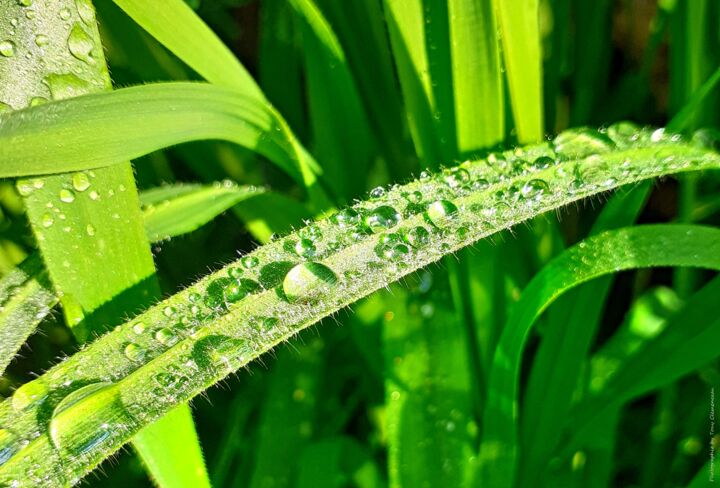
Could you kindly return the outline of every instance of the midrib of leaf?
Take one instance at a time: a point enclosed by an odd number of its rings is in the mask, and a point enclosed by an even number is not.
[[[102,333],[103,328],[117,323],[135,308],[147,304],[160,294],[151,253],[144,234],[132,168],[129,161],[91,173],[79,175],[63,174],[18,183],[28,216],[51,279],[60,296],[67,324],[80,342],[84,342],[93,334]],[[17,109],[32,103],[31,97],[62,99],[96,91],[109,90],[111,86],[91,2],[58,1],[33,10],[34,16],[26,16],[22,2],[3,8],[3,18],[19,18],[16,37],[17,55],[5,60],[0,70],[4,75],[0,98],[15,97]],[[135,441],[136,448],[151,462],[152,474],[163,486],[181,486],[171,462],[154,444],[179,441],[188,443],[187,464],[199,467],[186,473],[202,484],[208,484],[201,453],[192,422],[182,424],[161,420],[152,428],[158,433],[155,440],[139,434]],[[153,448],[157,454],[146,455]],[[37,42],[42,34],[44,42]]]
[[[714,153],[660,136],[644,131],[620,134],[612,129],[608,132],[631,146],[623,149],[613,148],[606,136],[577,132],[559,136],[556,147],[562,161],[546,169],[515,177],[509,170],[480,161],[463,165],[470,182],[490,178],[492,182],[485,190],[446,186],[445,174],[396,187],[380,198],[358,204],[355,208],[367,216],[383,205],[392,206],[400,213],[398,224],[373,234],[346,228],[329,218],[314,224],[323,236],[317,243],[318,259],[338,276],[336,284],[324,286],[309,278],[285,287],[287,292],[297,292],[300,298],[292,303],[283,298],[282,283],[288,268],[302,260],[291,250],[298,238],[296,233],[257,249],[250,255],[261,264],[242,271],[243,277],[261,282],[265,289],[215,312],[202,305],[203,296],[216,297],[216,281],[229,275],[225,268],[163,302],[105,336],[17,391],[13,398],[0,404],[0,425],[13,425],[12,437],[31,442],[0,468],[0,481],[8,482],[21,475],[32,481],[76,480],[126,441],[140,428],[302,329],[363,296],[481,238],[552,209],[623,184],[672,173],[720,167],[720,158]],[[395,261],[378,256],[376,249],[386,232],[397,232],[423,225],[431,234],[430,242],[409,250],[405,258]],[[107,380],[113,383],[75,407],[50,425],[59,448],[54,448],[48,436],[35,437],[34,432],[47,432],[50,408],[79,385]],[[555,156],[549,143],[505,153],[505,157],[531,160],[542,155]],[[423,213],[429,203],[441,200],[454,203],[460,211],[446,221],[435,212]],[[520,197],[518,190],[539,179],[550,185],[539,197]],[[162,346],[154,338],[156,330],[166,327],[181,339],[171,347]],[[124,353],[130,341],[146,353],[139,363]],[[418,191],[424,198],[420,208],[404,197]],[[582,143],[582,153],[578,156],[569,146],[571,137]],[[93,447],[79,454],[78,449],[91,439]],[[626,248],[615,248],[619,260]],[[244,268],[242,260],[229,268]],[[19,444],[10,443],[8,449],[18,449]]]

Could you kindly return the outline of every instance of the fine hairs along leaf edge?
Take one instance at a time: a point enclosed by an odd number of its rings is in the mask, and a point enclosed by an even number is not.
[[[379,188],[372,191],[369,199],[264,246],[141,314],[21,388],[0,406],[0,424],[4,429],[9,458],[0,468],[0,483],[21,479],[38,484],[73,484],[103,459],[113,453],[141,427],[230,374],[295,333],[360,298],[479,239],[553,209],[621,185],[668,174],[720,167],[718,154],[687,143],[670,134],[620,124],[602,132],[585,129],[567,131],[548,143],[492,154],[486,159],[461,165],[388,190]]]

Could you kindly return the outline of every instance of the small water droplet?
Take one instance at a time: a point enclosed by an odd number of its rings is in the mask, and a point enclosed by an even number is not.
[[[399,213],[392,207],[387,205],[383,205],[376,208],[367,214],[364,219],[364,223],[374,232],[377,232],[394,227],[400,221],[401,217]]]
[[[66,203],[70,203],[74,202],[75,198],[75,197],[74,193],[70,190],[66,189],[61,189],[59,193],[59,197],[61,201]]]
[[[253,280],[249,279],[242,279],[225,284],[223,291],[223,297],[226,302],[233,303],[238,301],[253,293],[257,292],[261,288],[259,284]]]
[[[94,201],[98,200],[100,196],[98,192],[94,190],[92,190],[89,194],[89,198]]]
[[[139,335],[143,333],[146,329],[145,323],[141,322],[136,322],[132,327],[133,331],[137,334]]]
[[[89,178],[87,174],[83,172],[73,173],[72,180],[72,184],[74,189],[79,192],[83,192],[89,188],[91,184]]]
[[[300,239],[296,244],[294,248],[296,253],[300,256],[306,258],[311,258],[315,256],[317,251],[315,245],[312,240],[308,239]]]
[[[12,41],[8,40],[0,41],[0,55],[6,57],[10,57],[14,56],[15,52],[15,45]]]
[[[288,272],[283,281],[283,290],[287,298],[290,302],[303,301],[307,301],[317,297],[325,289],[333,285],[337,282],[337,278],[334,272],[330,268],[323,264],[318,262],[305,262],[295,266]]]
[[[166,346],[170,346],[176,343],[178,339],[178,337],[171,329],[167,328],[160,328],[155,334],[155,339],[162,344]]]
[[[241,259],[241,263],[244,268],[246,269],[250,269],[254,268],[259,264],[259,260],[257,257],[253,256],[246,256]]]
[[[41,218],[41,224],[44,228],[48,228],[52,226],[54,224],[54,220],[53,216],[49,213],[45,213]]]
[[[95,236],[96,232],[96,231],[95,227],[91,224],[90,223],[86,225],[86,232],[88,236]]]
[[[360,218],[360,214],[355,210],[351,208],[346,208],[341,210],[333,217],[335,222],[339,225],[344,228],[350,227],[355,225],[359,222]]]
[[[405,240],[411,245],[415,247],[422,247],[430,242],[430,233],[425,227],[421,226],[417,226],[407,231],[404,236]]]
[[[533,179],[526,182],[521,189],[521,193],[523,197],[529,200],[537,200],[549,192],[549,186],[544,180],[540,179]]]
[[[71,16],[72,15],[70,9],[66,7],[64,8],[62,8],[59,13],[61,19],[64,20],[68,20]]]
[[[170,306],[166,306],[163,310],[163,315],[169,318],[171,318],[176,314],[176,310],[174,307]]]
[[[302,238],[315,242],[322,238],[322,233],[318,226],[312,225],[308,226],[304,227],[298,231],[298,235]]]
[[[138,362],[142,361],[145,357],[146,351],[142,347],[137,344],[131,342],[131,343],[126,344],[123,350],[124,355],[130,360],[134,362]]]
[[[369,192],[370,199],[377,199],[383,197],[386,193],[384,188],[382,186],[379,186],[374,188]]]
[[[449,187],[454,188],[458,188],[463,186],[467,184],[470,180],[470,175],[468,171],[462,168],[453,168],[448,170],[447,170],[444,176],[444,181]]]
[[[47,36],[42,34],[38,34],[35,38],[35,44],[39,47],[41,47],[47,44],[49,40]]]

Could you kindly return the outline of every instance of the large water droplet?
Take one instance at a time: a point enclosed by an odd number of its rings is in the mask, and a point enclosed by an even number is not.
[[[455,204],[447,200],[439,200],[430,204],[427,209],[426,214],[427,219],[434,225],[439,228],[447,226],[458,214],[458,209]]]
[[[12,405],[15,410],[22,410],[46,398],[49,392],[47,385],[40,378],[21,385],[14,393],[12,397]]]
[[[8,40],[2,40],[0,43],[0,55],[6,57],[10,57],[14,56],[15,52],[15,45],[12,41]]]
[[[75,58],[88,63],[92,63],[93,61],[91,54],[95,46],[93,40],[87,32],[83,29],[79,23],[74,23],[67,41],[69,51]]]
[[[415,247],[422,247],[430,242],[430,233],[425,227],[421,226],[417,226],[407,231],[404,236],[405,240],[411,245]]]
[[[370,212],[365,216],[364,222],[373,232],[377,232],[394,227],[400,221],[401,217],[399,213],[392,207],[387,205],[383,205],[376,208]]]
[[[117,387],[109,383],[101,382],[84,386],[66,396],[54,409],[49,425],[50,437],[56,448],[62,453],[69,456],[81,456],[88,453],[112,436],[121,433],[121,428],[128,419],[126,412],[120,400]]]
[[[317,297],[326,289],[332,286],[337,282],[337,278],[335,274],[330,268],[323,264],[316,262],[306,262],[297,265],[288,272],[283,282],[283,290],[286,297],[290,302],[303,301],[307,301]]]
[[[232,368],[231,364],[250,353],[251,349],[244,340],[222,335],[211,335],[198,341],[193,348],[193,358],[200,368],[211,369],[219,368],[225,370]]]
[[[567,159],[582,158],[595,154],[599,154],[611,151],[614,146],[613,141],[606,135],[594,129],[588,128],[578,128],[564,131],[555,138],[553,142],[555,147],[555,151],[561,156]]]
[[[470,179],[470,175],[468,171],[462,168],[451,168],[453,169],[447,170],[444,176],[444,180],[447,185],[452,188],[458,188],[464,186],[469,183]]]
[[[544,195],[549,192],[549,186],[544,180],[540,179],[533,179],[526,182],[523,186],[521,190],[522,195],[525,199],[530,200],[539,200]]]

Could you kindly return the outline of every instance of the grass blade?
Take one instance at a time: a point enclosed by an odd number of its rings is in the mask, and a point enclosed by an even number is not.
[[[483,440],[480,465],[481,479],[495,486],[513,486],[517,461],[517,412],[519,371],[524,345],[534,321],[559,295],[585,281],[625,269],[654,266],[688,266],[720,269],[720,234],[715,229],[686,226],[645,226],[607,232],[590,238],[560,255],[535,276],[512,311],[499,342],[490,376],[489,401],[483,414]],[[585,259],[588,264],[583,261],[582,256],[593,256],[592,261]]]
[[[145,207],[143,214],[147,236],[151,243],[193,231],[210,221],[236,204],[242,201],[262,194],[264,190],[253,187],[240,187],[229,182],[210,186],[192,185],[178,185],[162,187],[141,193],[140,201]]]
[[[541,140],[544,134],[543,123],[542,62],[539,27],[538,0],[523,0],[519,2],[508,2],[500,0],[494,2],[498,14],[504,61],[506,69],[511,104],[518,141],[524,143]]]
[[[6,449],[17,453],[0,467],[0,482],[9,482],[21,474],[32,480],[65,480],[78,478],[129,439],[140,428],[309,325],[364,296],[479,239],[545,212],[597,193],[659,175],[720,167],[720,157],[715,153],[677,141],[673,136],[642,130],[621,136],[630,144],[618,148],[606,135],[585,131],[562,134],[552,142],[503,153],[504,158],[557,157],[556,165],[534,172],[531,178],[479,161],[462,166],[470,181],[494,174],[488,187],[481,189],[448,186],[445,173],[390,189],[386,194],[271,243],[146,311],[19,389],[12,398],[0,404],[0,425],[14,425]],[[668,234],[658,237],[660,227],[623,231],[623,237],[652,234],[650,246],[674,249],[669,243],[685,242],[673,229],[685,236],[686,227],[670,227]],[[43,418],[37,410],[52,411],[61,400],[91,382],[94,392],[74,406]],[[704,238],[697,260],[709,253],[711,261],[720,255],[710,246],[720,231],[693,227],[694,241]],[[396,242],[386,234],[412,234],[406,246],[392,249],[398,256],[397,260],[386,259],[383,246]],[[632,261],[649,256],[627,256],[630,244],[613,248],[612,265],[625,259]],[[166,328],[179,339],[171,346],[154,339],[158,330]],[[308,262],[301,257],[314,246],[314,261]],[[406,195],[421,194],[421,202],[406,199]],[[693,259],[694,252],[688,252],[677,264]],[[227,277],[231,267],[233,275],[245,281],[234,282]],[[52,435],[32,436],[50,429]],[[314,238],[313,246],[299,241]],[[140,362],[134,352],[139,350],[143,352]],[[420,225],[431,238],[424,239]],[[619,138],[612,127],[608,133]],[[515,188],[524,188],[522,195]]]
[[[43,263],[39,256],[35,255],[30,257],[0,280],[0,376],[16,353],[41,321],[47,315],[57,302],[57,296],[50,290],[49,278],[43,268]]]

